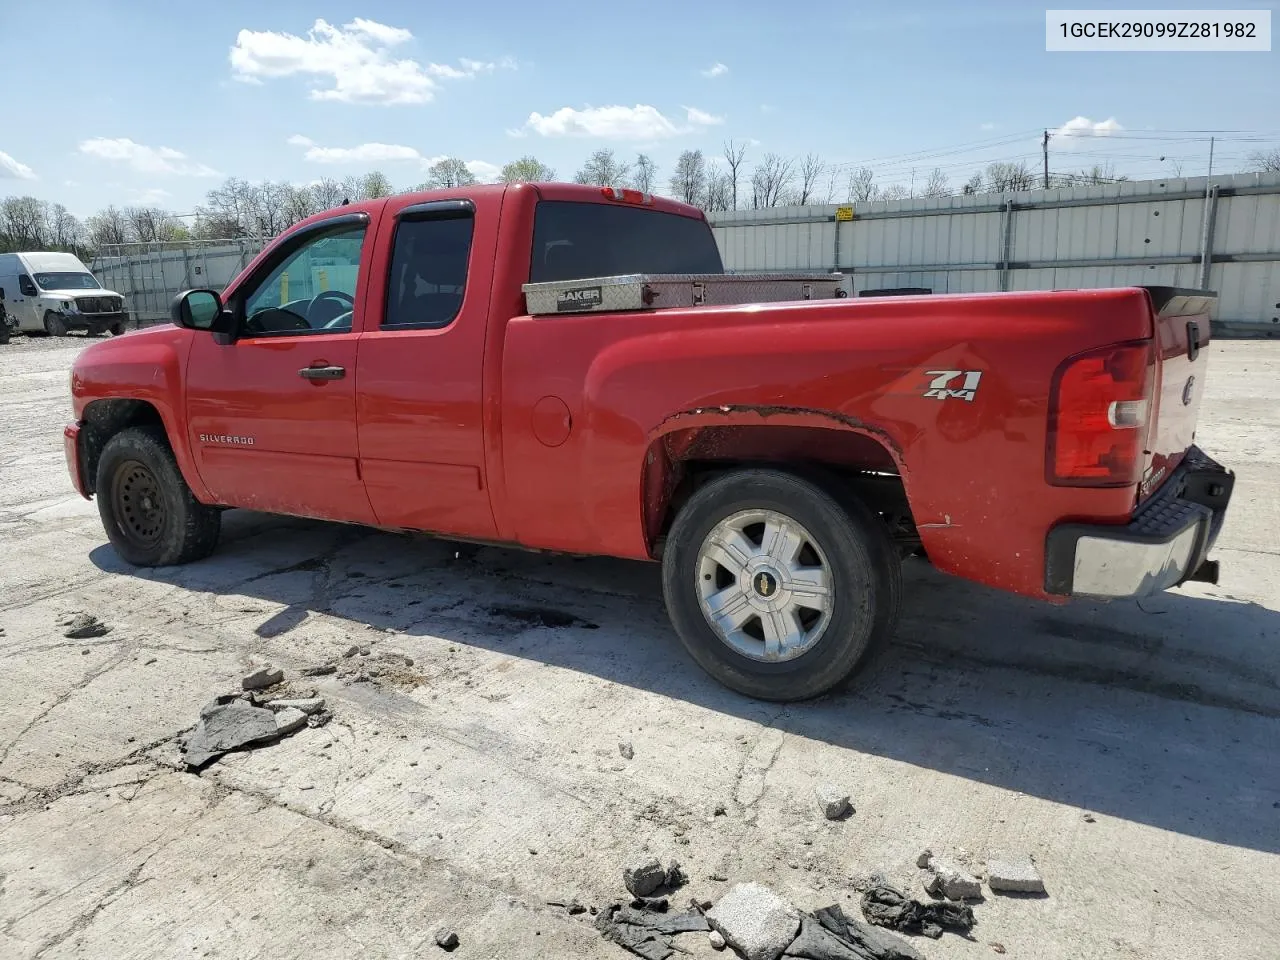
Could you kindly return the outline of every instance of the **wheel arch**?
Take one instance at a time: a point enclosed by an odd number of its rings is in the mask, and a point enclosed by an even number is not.
[[[901,459],[900,449],[888,433],[820,411],[759,412],[720,408],[712,414],[701,411],[671,419],[652,435],[643,460],[641,490],[643,531],[651,558],[661,559],[666,535],[678,511],[694,492],[710,480],[732,470],[761,467],[779,469],[805,477],[839,500],[857,497],[894,525],[894,538],[917,548],[918,540],[911,514],[908,481]]]
[[[177,461],[184,478],[193,490],[197,489],[183,461],[183,453],[173,442],[171,430],[159,408],[150,401],[136,398],[105,398],[91,401],[83,410],[79,435],[80,453],[79,461],[85,490],[91,495],[96,493],[97,471],[102,452],[109,440],[122,431],[131,427],[149,425],[160,427]]]

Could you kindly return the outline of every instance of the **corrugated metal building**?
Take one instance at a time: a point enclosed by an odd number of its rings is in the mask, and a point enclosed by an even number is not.
[[[1218,320],[1223,334],[1280,336],[1280,174],[1252,174],[1221,177],[1140,181],[1002,195],[980,195],[865,203],[849,208],[810,206],[716,213],[711,220],[728,269],[739,271],[839,270],[850,276],[852,292],[904,287],[926,288],[936,293],[1145,285],[1205,287],[1219,291]]]

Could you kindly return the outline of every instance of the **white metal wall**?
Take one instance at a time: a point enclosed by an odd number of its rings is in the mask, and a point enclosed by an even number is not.
[[[1207,187],[1205,178],[1142,181],[1004,195],[980,195],[857,204],[854,221],[836,222],[836,206],[816,206],[717,213],[711,219],[727,268],[738,271],[840,270],[851,275],[852,291],[898,287],[927,287],[938,293],[1145,285],[1199,286]],[[1280,337],[1280,174],[1215,177],[1208,287],[1219,292],[1217,319],[1220,332]]]

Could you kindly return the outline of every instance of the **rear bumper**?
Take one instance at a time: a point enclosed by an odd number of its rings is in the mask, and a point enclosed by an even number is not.
[[[69,423],[64,429],[64,452],[68,468],[73,485],[78,493],[86,499],[91,499],[85,476],[81,459],[79,437],[81,428],[79,423]]]
[[[1130,523],[1124,526],[1066,523],[1051,529],[1046,542],[1045,591],[1052,595],[1116,598],[1142,598],[1192,579],[1217,581],[1216,564],[1206,564],[1206,556],[1218,537],[1233,489],[1234,475],[1193,446],[1160,490],[1138,509]]]

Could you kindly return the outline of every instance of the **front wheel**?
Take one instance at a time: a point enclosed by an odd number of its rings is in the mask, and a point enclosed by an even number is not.
[[[44,328],[46,333],[51,336],[62,337],[67,335],[68,329],[63,319],[52,311],[47,311],[44,316]]]
[[[104,528],[116,552],[129,564],[148,567],[180,564],[204,558],[215,550],[220,530],[220,511],[197,501],[183,478],[161,427],[144,426],[125,429],[111,438],[104,447],[96,474],[97,503]]]
[[[802,700],[828,692],[850,677],[868,648],[888,639],[895,627],[901,598],[901,565],[883,522],[858,502],[841,503],[811,481],[776,469],[750,469],[727,474],[699,489],[678,514],[668,536],[663,558],[664,596],[673,625],[692,657],[721,683],[747,696],[776,701]]]

